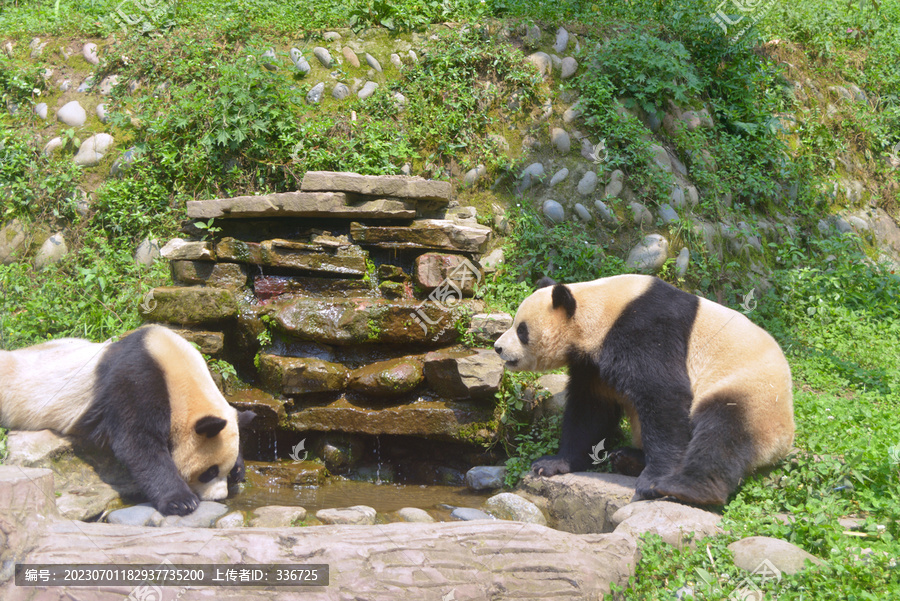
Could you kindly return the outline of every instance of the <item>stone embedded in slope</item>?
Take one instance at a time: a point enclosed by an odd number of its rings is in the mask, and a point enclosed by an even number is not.
[[[728,550],[734,554],[734,562],[738,567],[751,572],[756,571],[766,560],[779,571],[791,575],[803,570],[806,566],[807,560],[814,565],[822,565],[822,560],[791,543],[780,539],[761,536],[752,536],[735,542],[728,545]]]
[[[73,158],[73,162],[78,165],[87,166],[94,166],[98,164],[112,147],[114,143],[114,137],[105,133],[98,133],[83,141],[77,153]]]
[[[265,217],[311,217],[334,218],[374,219],[388,218],[393,219],[413,219],[417,213],[414,201],[399,199],[361,197],[341,192],[304,192],[279,193],[257,196],[248,196],[187,202],[187,216],[193,219]]]
[[[368,226],[355,222],[351,223],[351,236],[355,243],[365,246],[373,246],[381,248],[403,249],[444,250],[471,253],[483,253],[487,246],[492,232],[491,228],[477,224],[464,224],[448,220],[429,220],[414,221],[411,226]]]
[[[330,191],[434,201],[439,201],[442,205],[450,201],[453,186],[448,182],[424,179],[416,176],[384,175],[362,175],[348,172],[310,171],[304,175],[301,186],[302,192]]]
[[[380,397],[387,397],[403,395],[415,389],[424,380],[422,360],[416,357],[404,357],[370,364],[352,371],[349,377],[348,388],[365,394]]]
[[[497,392],[503,373],[503,361],[494,350],[481,349],[474,352],[446,350],[429,352],[425,357],[424,372],[429,388],[448,398],[463,399],[487,397]]]
[[[288,426],[296,431],[339,432],[351,434],[419,436],[447,440],[471,441],[473,426],[490,421],[492,416],[492,408],[478,406],[462,401],[432,400],[421,398],[411,402],[389,407],[364,405],[358,401],[342,397],[328,404],[304,407],[291,413],[287,421]],[[485,432],[485,436],[491,437],[495,432]]]
[[[346,385],[348,378],[348,370],[343,365],[309,357],[285,357],[267,354],[260,354],[259,359],[259,366],[260,376],[266,387],[287,395],[299,395],[323,392],[341,391]]]
[[[192,325],[199,325],[218,322],[237,316],[237,306],[233,293],[225,289],[200,286],[191,287],[160,287],[152,289],[152,298],[146,297],[140,311],[141,315],[146,321]]]
[[[34,260],[34,267],[39,270],[50,265],[60,262],[68,253],[68,249],[62,232],[59,232],[46,239],[36,254]]]
[[[70,101],[57,111],[56,116],[58,120],[71,127],[81,127],[86,122],[86,114],[85,110],[78,101]]]

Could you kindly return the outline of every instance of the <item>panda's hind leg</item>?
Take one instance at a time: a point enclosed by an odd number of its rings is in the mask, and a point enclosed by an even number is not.
[[[741,401],[730,395],[720,395],[707,401],[695,411],[691,418],[691,439],[680,468],[657,482],[655,491],[663,496],[672,496],[684,502],[696,505],[724,505],[751,466],[755,452],[753,439],[748,429]]]
[[[624,447],[615,450],[609,453],[609,459],[613,472],[634,477],[640,476],[646,465],[646,459],[643,450],[630,447]]]

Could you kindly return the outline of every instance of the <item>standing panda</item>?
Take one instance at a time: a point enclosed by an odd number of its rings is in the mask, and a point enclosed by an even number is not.
[[[200,353],[182,337],[161,326],[146,326],[116,342],[93,343],[82,339],[61,339],[13,351],[0,351],[0,425],[13,429],[52,429],[64,435],[80,435],[110,450],[129,470],[140,488],[157,510],[164,515],[185,515],[195,511],[201,500],[218,500],[227,497],[228,485],[243,481],[244,465],[239,446],[239,428],[249,424],[255,414],[235,411],[219,392]]]
[[[563,418],[559,454],[538,459],[532,467],[535,474],[547,476],[583,470],[589,466],[592,447],[603,440],[614,441],[623,412],[629,417],[635,449],[623,449],[609,454],[614,470],[638,476],[634,501],[669,496],[694,505],[724,505],[743,477],[756,468],[778,462],[791,449],[794,433],[791,372],[783,352],[771,336],[740,313],[703,298],[688,294],[654,277],[642,275],[624,275],[562,286],[545,277],[519,307],[512,327],[495,342],[495,350],[513,371],[544,371],[569,366],[568,401]]]

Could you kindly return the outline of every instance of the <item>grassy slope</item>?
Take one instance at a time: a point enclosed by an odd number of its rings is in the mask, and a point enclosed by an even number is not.
[[[130,250],[144,235],[171,236],[184,199],[216,194],[290,188],[305,168],[348,164],[364,172],[395,172],[424,148],[436,163],[455,161],[468,167],[496,155],[491,171],[501,175],[512,159],[478,142],[493,124],[463,121],[468,137],[463,144],[447,130],[416,129],[411,119],[398,129],[380,123],[401,123],[384,95],[355,135],[333,121],[305,117],[288,89],[241,63],[238,48],[290,43],[304,30],[345,25],[349,19],[399,26],[494,15],[565,23],[590,35],[636,32],[668,52],[679,38],[692,59],[674,66],[699,79],[688,95],[700,94],[722,123],[744,125],[718,130],[707,141],[679,140],[683,148],[702,142],[712,148],[724,165],[720,176],[741,201],[733,214],[747,219],[776,210],[788,210],[809,225],[839,202],[821,196],[816,185],[834,175],[833,159],[850,152],[864,164],[864,180],[878,203],[893,212],[897,201],[897,175],[885,168],[884,154],[900,141],[900,2],[883,0],[880,5],[808,0],[777,4],[762,24],[762,39],[780,39],[758,58],[749,50],[737,61],[717,60],[716,50],[703,46],[696,2],[527,3],[511,1],[442,3],[320,2],[313,13],[305,3],[257,1],[181,3],[177,11],[164,4],[141,25],[150,33],[175,26],[164,39],[148,36],[124,41],[120,52],[133,60],[115,66],[129,74],[176,82],[164,103],[177,106],[157,121],[153,98],[129,105],[153,127],[134,127],[122,118],[114,123],[126,141],[145,145],[146,157],[128,177],[99,187],[97,211],[88,219],[78,219],[67,193],[82,176],[63,163],[41,159],[17,136],[24,124],[4,114],[0,117],[2,220],[14,214],[54,230],[58,222],[70,222],[77,236],[73,257],[57,270],[35,277],[27,265],[0,267],[0,346],[11,348],[63,333],[99,339],[133,327],[142,292],[168,278],[163,265],[146,272],[131,266]],[[681,553],[649,541],[627,599],[659,599],[686,585],[701,599],[726,598],[744,576],[731,566],[725,544],[749,534],[784,537],[827,561],[826,565],[764,586],[770,599],[882,599],[900,595],[898,508],[900,504],[900,318],[897,277],[866,263],[867,243],[824,241],[804,237],[766,251],[765,261],[777,270],[753,317],[779,339],[789,355],[796,381],[797,454],[770,473],[750,479],[723,512],[728,534]],[[620,271],[623,265],[596,246],[596,233],[574,226],[549,230],[528,212],[513,213],[512,260],[514,265],[484,293],[497,306],[513,308],[529,288],[516,280],[546,271],[554,258],[560,280]],[[32,35],[105,36],[118,29],[114,2],[71,2],[22,4],[0,0],[0,35],[26,44]],[[592,99],[593,131],[609,139],[614,158],[638,180],[646,176],[645,193],[651,198],[660,183],[637,169],[643,151],[629,126],[612,120],[610,99],[628,84],[629,63],[609,63],[604,80],[583,81],[581,92]],[[838,118],[828,117],[825,103],[789,100],[779,88],[780,72],[795,81],[808,77],[821,87],[855,82],[882,100],[876,107],[840,107]],[[459,115],[473,115],[470,102],[506,102],[509,89],[479,100],[463,92],[473,83],[459,66],[485,57],[463,55],[459,41],[446,47],[445,61],[403,83],[426,99],[436,81],[457,83]],[[792,207],[771,195],[780,137],[760,134],[773,112],[796,112],[803,121],[792,149],[790,173],[806,190]],[[740,297],[738,284],[720,286],[742,268],[698,256],[699,274],[680,284],[734,304]],[[206,85],[223,101],[261,107],[255,117],[262,127],[235,135],[236,127],[215,127],[224,105],[198,102]],[[14,65],[0,62],[0,93],[21,103],[39,81]],[[448,108],[425,100],[410,109],[418,122],[435,122],[432,111]],[[655,56],[630,52],[646,39],[623,39],[620,55],[652,63]],[[520,88],[534,86],[511,60],[500,64]],[[301,139],[317,142],[304,147],[300,168],[289,157]],[[838,519],[857,517],[862,527],[851,535]],[[703,206],[706,217],[721,216],[721,206]],[[756,157],[729,167],[728,155]],[[680,90],[662,85],[658,102]],[[216,82],[246,76],[229,90]],[[237,154],[245,157],[234,170],[227,161]]]

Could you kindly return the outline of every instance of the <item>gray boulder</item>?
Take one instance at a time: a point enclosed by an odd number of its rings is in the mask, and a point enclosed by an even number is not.
[[[823,561],[793,544],[784,540],[761,536],[746,537],[727,546],[734,555],[734,561],[737,566],[752,573],[757,570],[767,561],[779,571],[789,575],[794,574],[804,569],[807,565],[807,561],[814,565],[822,565]]]
[[[547,524],[546,518],[537,506],[524,498],[513,493],[506,492],[495,495],[486,501],[484,506],[485,510],[495,517],[500,519],[545,525]]]
[[[611,520],[616,525],[615,532],[637,538],[647,534],[658,534],[666,543],[681,548],[687,543],[694,548],[697,541],[709,536],[714,536],[722,533],[720,515],[682,504],[658,500],[651,501],[639,501],[625,506],[613,514]]]
[[[316,517],[322,522],[326,524],[375,525],[376,511],[374,508],[362,505],[345,508],[322,509],[316,513]]]
[[[58,232],[47,239],[42,245],[38,251],[34,259],[34,266],[39,270],[56,263],[60,262],[68,253],[68,249],[64,238],[62,232]]]
[[[506,466],[476,466],[467,471],[465,478],[466,486],[471,490],[477,491],[482,490],[495,490],[503,487],[503,483],[506,473]]]
[[[662,236],[658,234],[651,234],[644,237],[642,241],[631,250],[626,260],[626,265],[629,269],[636,270],[654,272],[661,268],[668,256],[668,251],[669,245],[667,240]]]

